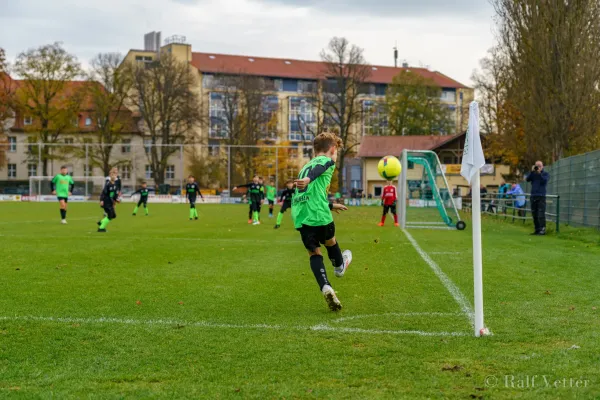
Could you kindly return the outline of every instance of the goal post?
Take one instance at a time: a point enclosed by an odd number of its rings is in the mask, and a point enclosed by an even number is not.
[[[404,149],[400,158],[402,167],[401,175],[398,181],[400,227],[405,228],[455,229],[462,230],[467,226],[460,218],[457,205],[452,192],[450,188],[441,163],[436,153],[429,150],[408,150]]]

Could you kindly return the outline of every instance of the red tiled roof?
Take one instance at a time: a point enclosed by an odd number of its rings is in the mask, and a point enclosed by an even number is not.
[[[441,135],[389,136],[367,136],[363,137],[360,146],[358,157],[383,157],[389,155],[400,156],[404,149],[411,150],[433,150],[463,135],[464,133],[456,135]]]
[[[324,79],[325,63],[316,61],[257,57],[193,52],[191,64],[201,72],[207,73],[242,74],[283,78],[289,78],[313,80]],[[386,66],[371,66],[371,75],[368,80],[369,83],[376,83],[389,84],[396,75],[402,70],[409,70],[431,79],[441,87],[450,88],[466,88],[466,86],[454,80],[439,72],[421,68],[398,68]]]

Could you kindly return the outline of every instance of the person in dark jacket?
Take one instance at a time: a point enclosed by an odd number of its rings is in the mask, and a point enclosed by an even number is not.
[[[546,235],[546,221],[545,217],[546,207],[546,192],[547,184],[550,178],[549,172],[544,171],[544,164],[538,160],[532,168],[532,172],[528,175],[526,180],[532,184],[531,195],[531,209],[534,222],[535,230],[531,235]]]

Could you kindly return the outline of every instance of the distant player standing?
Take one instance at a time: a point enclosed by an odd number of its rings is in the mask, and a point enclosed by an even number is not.
[[[278,214],[277,219],[276,226],[275,224],[274,229],[279,229],[283,218],[283,214],[285,213],[287,209],[291,208],[292,203],[292,199],[295,192],[294,185],[293,181],[289,180],[286,184],[286,189],[282,193],[279,200],[282,205]]]
[[[100,196],[100,206],[104,209],[105,217],[100,221],[99,225],[98,232],[106,232],[106,227],[110,221],[116,218],[115,205],[117,202],[119,194],[118,189],[118,185],[116,184],[117,174],[116,170],[110,172],[109,179],[106,183],[104,188]]]
[[[260,218],[262,205],[264,204],[265,196],[265,188],[264,181],[263,177],[259,176],[260,193],[261,193],[260,201],[258,205],[258,220],[260,224]]]
[[[313,146],[315,157],[303,167],[295,183],[297,188],[292,201],[292,212],[295,228],[300,232],[303,243],[309,254],[311,269],[330,309],[335,312],[341,310],[342,306],[328,280],[321,250],[321,244],[325,245],[328,256],[334,267],[334,272],[337,277],[342,277],[345,273],[352,260],[352,254],[348,249],[342,253],[335,237],[335,227],[331,212],[346,211],[347,207],[341,204],[329,203],[327,195],[335,167],[338,149],[342,147],[342,140],[333,133],[321,133],[315,137]]]
[[[235,186],[233,189],[233,191],[243,187],[247,188],[247,199],[248,197],[252,215],[252,225],[260,225],[259,216],[260,206],[263,201],[264,191],[262,186],[259,181],[259,177],[256,175],[251,183]]]
[[[276,198],[277,194],[277,188],[275,187],[275,183],[274,179],[270,179],[269,183],[271,183],[269,185],[265,186],[266,200],[267,199],[269,206],[269,218],[273,218],[273,211]]]
[[[67,224],[66,218],[67,212],[68,198],[72,193],[74,186],[74,182],[72,178],[68,173],[68,170],[66,166],[61,166],[60,173],[53,178],[51,182],[51,186],[52,194],[57,196],[60,206],[61,224]]]
[[[146,217],[147,215],[148,217],[149,213],[147,205],[149,193],[149,191],[147,187],[147,182],[142,182],[142,187],[138,190],[133,193],[132,196],[138,194],[140,195],[140,198],[136,206],[133,211],[133,216],[136,216],[139,206],[143,204],[145,213]]]
[[[190,205],[190,212],[189,217],[190,221],[194,219],[198,221],[198,215],[196,207],[196,203],[197,195],[199,194],[201,199],[204,201],[203,197],[200,191],[199,186],[197,182],[195,182],[195,177],[191,175],[188,178],[188,182],[186,185],[186,194],[187,200]]]
[[[390,210],[393,215],[394,220],[394,224],[396,227],[399,226],[398,221],[396,210],[397,195],[396,188],[391,181],[387,181],[387,186],[384,187],[382,195],[383,214],[380,223],[377,225],[383,227],[385,223],[386,216]]]

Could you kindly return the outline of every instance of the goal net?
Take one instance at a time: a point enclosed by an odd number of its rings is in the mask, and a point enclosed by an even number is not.
[[[70,200],[77,201],[84,201],[92,199],[98,199],[105,185],[106,178],[102,176],[91,176],[87,177],[73,176],[74,186]],[[54,177],[52,176],[31,176],[29,179],[29,190],[30,200],[39,201],[49,201],[56,200],[56,196],[52,194],[51,182]]]
[[[400,225],[405,228],[456,229],[462,230],[467,226],[461,221],[456,203],[460,201],[450,189],[441,163],[435,152],[426,150],[404,150],[401,157],[402,171],[398,184]]]

